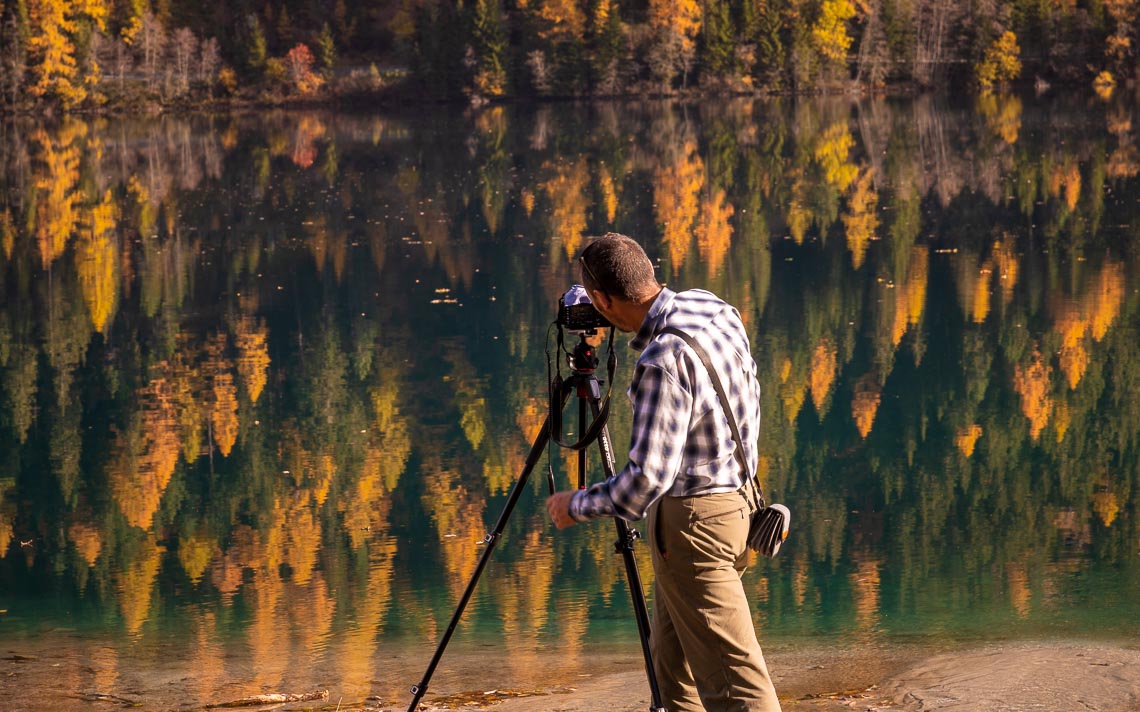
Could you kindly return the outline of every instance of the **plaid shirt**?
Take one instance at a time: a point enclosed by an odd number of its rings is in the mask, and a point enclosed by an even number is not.
[[[571,500],[570,513],[577,521],[611,515],[632,521],[642,518],[651,504],[663,495],[678,497],[735,491],[741,488],[745,479],[733,454],[736,447],[723,410],[704,364],[679,336],[657,333],[666,326],[676,327],[692,336],[708,353],[734,410],[750,469],[756,472],[760,390],[747,336],[737,310],[707,291],[693,290],[676,293],[665,287],[655,300],[635,337],[629,344],[640,353],[627,394],[633,404],[633,418],[629,462],[615,477],[577,492]]]

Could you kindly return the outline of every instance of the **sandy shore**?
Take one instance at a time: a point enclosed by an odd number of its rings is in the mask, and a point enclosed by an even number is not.
[[[914,657],[914,651],[851,650],[789,652],[772,656],[770,664],[784,710],[879,710],[1030,711],[1067,712],[1071,710],[1120,712],[1140,710],[1140,644],[1131,646],[1096,643],[1013,643]],[[649,695],[643,672],[638,670],[588,676],[529,697],[507,697],[490,705],[478,702],[479,693],[428,704],[427,709],[479,709],[491,707],[498,712],[643,712],[649,709]],[[400,711],[405,707],[380,707]]]
[[[877,642],[860,645],[773,647],[765,652],[784,710],[834,712],[840,710],[976,711],[1119,712],[1140,710],[1140,641],[1119,643],[1091,642],[1016,642],[952,648]],[[422,675],[426,651],[417,649],[370,656],[370,668],[356,688],[346,685],[345,671],[333,662],[288,667],[275,683],[255,682],[266,677],[236,659],[207,679],[178,655],[158,654],[121,655],[112,675],[99,668],[112,649],[101,646],[77,654],[60,639],[51,642],[41,639],[0,642],[0,708],[8,712],[83,712],[123,708],[194,712],[256,694],[329,690],[326,701],[240,707],[248,709],[404,712],[412,700],[407,687]],[[635,647],[590,654],[567,662],[565,651],[545,649],[525,668],[507,652],[487,646],[450,651],[427,693],[422,710],[493,710],[497,712],[648,712],[650,699],[639,650]]]

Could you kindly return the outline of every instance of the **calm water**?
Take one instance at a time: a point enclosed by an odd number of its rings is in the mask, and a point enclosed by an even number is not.
[[[1140,162],[1132,103],[1050,103],[991,96],[964,107],[918,102],[572,106],[386,116],[315,113],[0,124],[0,649],[19,654],[50,648],[59,658],[60,687],[80,691],[175,689],[201,703],[284,687],[304,669],[350,698],[380,693],[396,701],[420,677],[545,418],[549,326],[584,236],[612,229],[640,237],[673,288],[708,287],[738,306],[752,336],[763,388],[762,478],[771,497],[792,507],[794,532],[777,560],[756,562],[745,580],[768,649],[807,644],[892,645],[1070,637],[1140,638],[1140,274]],[[565,486],[574,460],[552,451],[529,482],[448,651],[483,653],[512,671],[575,670],[598,650],[620,651],[636,664],[636,632],[612,525],[600,523],[555,534],[542,510],[547,462]],[[628,409],[618,407],[612,428],[620,452],[628,438]],[[632,356],[619,335],[618,389],[627,382]],[[139,683],[133,676],[146,666],[166,677]],[[639,545],[642,578],[652,582],[646,549]]]

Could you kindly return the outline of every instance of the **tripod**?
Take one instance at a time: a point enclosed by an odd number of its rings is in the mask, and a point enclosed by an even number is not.
[[[552,437],[551,430],[561,419],[549,412],[541,430],[533,443],[522,472],[512,488],[494,529],[483,538],[484,548],[471,578],[420,683],[410,689],[414,696],[406,712],[414,712],[426,692],[430,680],[500,536],[534,468]],[[584,334],[580,334],[580,339],[570,357],[571,376],[558,384],[558,392],[551,395],[551,410],[560,414],[571,392],[575,392],[578,399],[579,433],[586,433],[587,415],[592,412],[595,426],[599,425],[600,402],[600,383],[594,374],[598,361],[592,347],[587,342]],[[623,520],[614,517],[618,537],[614,549],[623,556],[651,694],[650,712],[666,712],[663,706],[649,646],[649,615],[633,550],[633,542],[641,535]],[[607,427],[603,419],[596,439],[602,455],[603,470],[607,479],[615,476],[614,454]],[[572,447],[577,453],[578,489],[586,488],[586,448],[591,438],[584,438]],[[555,489],[553,474],[549,475],[549,484],[551,495]],[[559,432],[554,438],[561,444]]]

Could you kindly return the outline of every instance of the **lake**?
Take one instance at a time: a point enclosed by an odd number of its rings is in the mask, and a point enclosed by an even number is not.
[[[8,685],[47,684],[57,704],[97,694],[198,705],[322,684],[346,702],[376,695],[396,706],[420,680],[548,416],[547,376],[569,370],[550,327],[586,237],[613,230],[638,237],[672,289],[708,288],[738,307],[752,339],[763,394],[759,473],[769,499],[791,507],[793,531],[777,559],[757,559],[744,578],[769,661],[800,645],[879,649],[1041,639],[1133,640],[1140,637],[1140,167],[1133,99],[986,96],[960,104],[934,98],[514,106],[385,114],[265,111],[213,116],[0,121],[0,639]],[[637,629],[613,525],[604,521],[555,532],[544,511],[548,467],[563,489],[577,476],[575,454],[552,447],[526,483],[432,682],[431,693],[529,683],[606,666],[638,667]],[[611,431],[620,460],[628,441],[630,412],[623,394],[635,355],[619,333]],[[651,607],[649,551],[638,542],[635,552]],[[567,438],[580,428],[569,407]],[[604,476],[591,450],[588,473]]]

